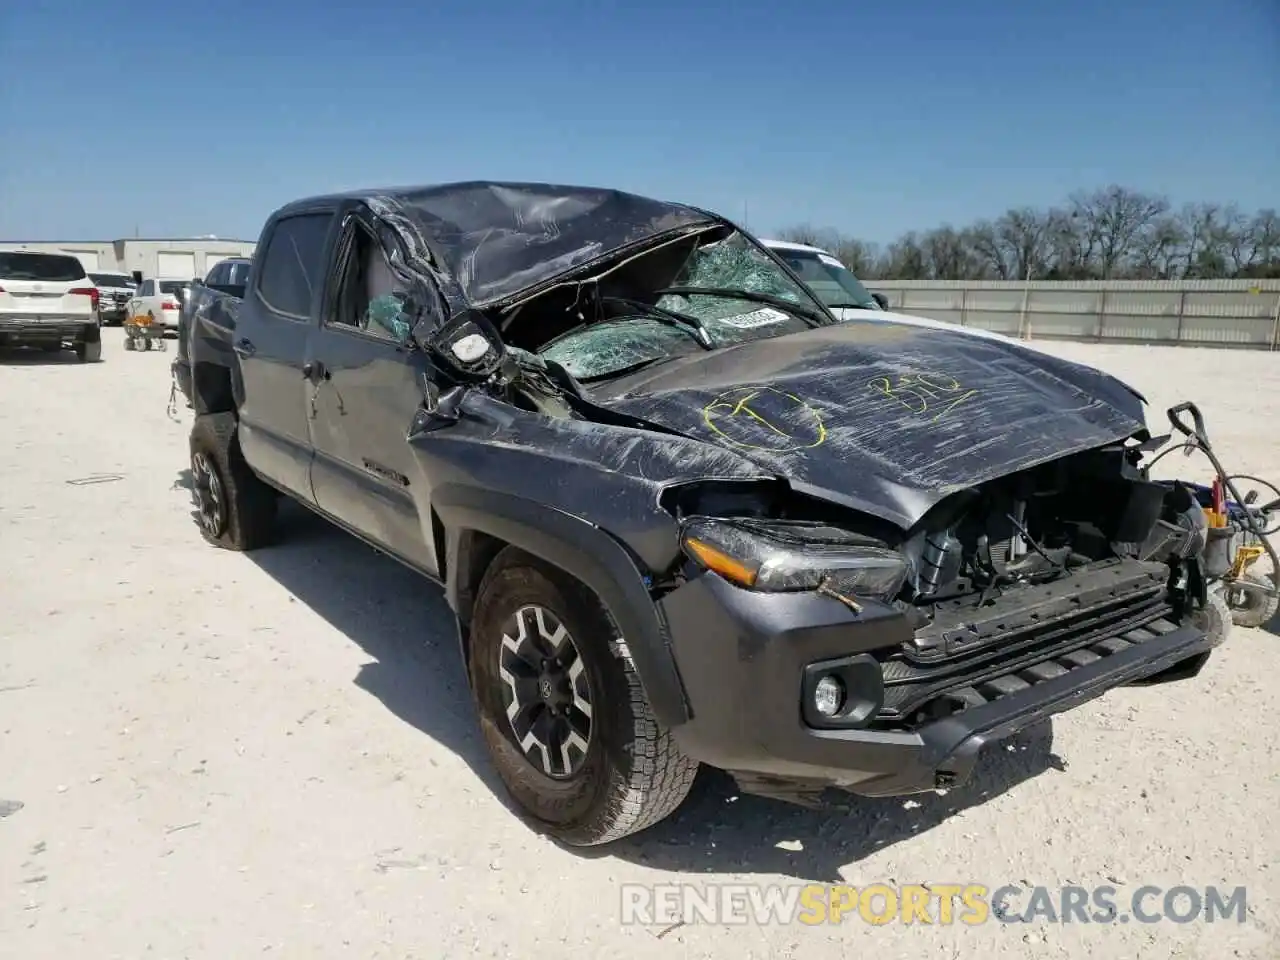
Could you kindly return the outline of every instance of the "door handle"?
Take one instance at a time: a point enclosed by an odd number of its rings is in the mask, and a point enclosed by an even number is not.
[[[252,341],[242,337],[235,341],[233,348],[236,353],[241,356],[251,356],[256,352],[256,348]]]

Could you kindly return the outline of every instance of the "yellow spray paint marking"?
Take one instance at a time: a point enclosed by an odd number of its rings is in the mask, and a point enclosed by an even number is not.
[[[768,387],[755,388],[743,387],[721,394],[703,408],[703,419],[709,429],[724,440],[743,448],[777,452],[788,452],[817,447],[826,441],[827,432],[819,412],[797,396]]]
[[[978,394],[976,389],[967,389],[953,377],[944,374],[928,373],[898,375],[896,378],[878,377],[868,381],[865,386],[873,393],[895,401],[917,417],[933,422]]]

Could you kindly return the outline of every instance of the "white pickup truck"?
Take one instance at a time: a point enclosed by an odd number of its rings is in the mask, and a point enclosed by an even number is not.
[[[761,243],[780,256],[840,320],[878,320],[915,326],[951,330],[981,338],[1007,342],[1010,338],[993,332],[923,317],[889,311],[884,295],[871,293],[842,262],[828,251],[817,247],[783,240],[761,239]]]

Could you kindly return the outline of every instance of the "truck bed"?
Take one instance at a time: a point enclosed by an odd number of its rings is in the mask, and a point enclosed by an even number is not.
[[[243,285],[200,284],[193,285],[179,318],[177,355],[173,364],[173,373],[180,389],[190,405],[198,412],[207,412],[209,392],[222,390],[214,384],[223,382],[234,365],[232,338],[245,289]]]

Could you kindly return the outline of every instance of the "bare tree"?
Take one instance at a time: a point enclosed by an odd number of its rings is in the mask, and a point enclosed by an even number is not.
[[[964,279],[972,275],[974,266],[971,245],[967,236],[948,224],[923,235],[920,242],[920,248],[927,274],[932,278],[953,280]]]
[[[837,243],[830,248],[832,253],[858,277],[867,278],[877,277],[882,255],[877,245],[849,237],[840,237]]]
[[[1025,207],[1011,209],[993,220],[981,220],[967,227],[943,226],[927,231],[912,231],[882,249],[829,228],[803,224],[781,232],[783,238],[831,250],[858,276],[870,279],[981,279],[1020,280],[1029,275],[1034,279],[1069,280],[1125,278],[1167,279],[1227,277],[1280,277],[1280,215],[1271,207],[1248,217],[1235,204],[1189,203],[1174,215],[1166,198],[1113,185],[1072,195],[1065,206],[1041,210]]]
[[[1155,221],[1140,243],[1136,251],[1134,276],[1144,279],[1171,279],[1178,277],[1179,267],[1187,241],[1187,233],[1181,220],[1174,215],[1166,214]]]
[[[1096,266],[1101,279],[1110,279],[1122,274],[1138,243],[1169,210],[1169,204],[1166,199],[1132,191],[1117,185],[1112,185],[1089,194],[1078,194],[1072,198],[1072,206],[1088,236],[1096,245]]]

